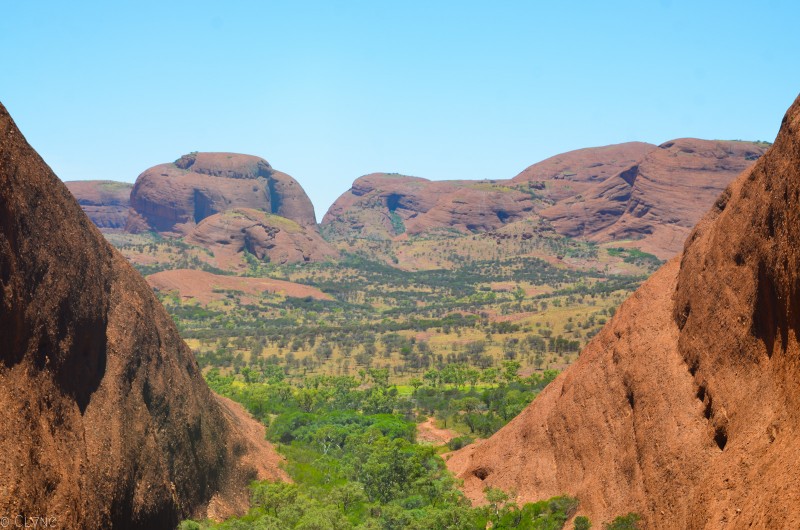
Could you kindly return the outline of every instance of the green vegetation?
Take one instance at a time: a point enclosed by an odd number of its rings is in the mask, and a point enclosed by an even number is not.
[[[434,386],[418,385],[410,398],[400,396],[396,388],[388,384],[388,373],[384,370],[370,370],[361,382],[351,377],[309,377],[300,388],[288,386],[279,370],[264,374],[245,373],[242,377],[224,376],[213,369],[206,378],[216,392],[241,402],[257,417],[268,424],[268,437],[287,458],[287,469],[295,484],[256,483],[252,489],[253,508],[245,517],[217,525],[204,524],[201,528],[443,528],[485,528],[489,520],[497,528],[560,528],[578,505],[574,499],[560,497],[519,507],[498,489],[487,492],[493,500],[489,507],[473,508],[458,490],[454,478],[447,472],[435,446],[416,443],[416,420],[421,420],[424,407],[454,415],[477,411],[479,399],[469,395],[447,406],[445,397],[459,392],[456,382],[448,389],[439,380],[433,381]],[[499,401],[518,390],[519,382],[512,363],[503,377],[508,380],[491,389]],[[547,381],[536,379],[536,388],[542,388]]]
[[[639,530],[643,527],[640,526],[641,516],[635,513],[629,513],[626,515],[617,517],[611,522],[603,526],[605,530]]]
[[[574,530],[588,530],[592,527],[590,520],[585,516],[577,516],[574,520]]]
[[[607,248],[609,255],[622,257],[624,262],[639,265],[657,267],[664,263],[663,261],[651,254],[644,252],[637,248],[626,248],[619,247],[615,248]]]
[[[338,263],[278,265],[263,262],[245,253],[249,266],[247,276],[265,276],[312,285],[331,296],[332,300],[286,297],[265,293],[255,299],[230,290],[222,301],[204,304],[163,293],[159,295],[204,369],[217,368],[224,372],[240,373],[243,368],[258,369],[266,364],[281,366],[289,378],[301,379],[308,375],[357,375],[361,369],[388,368],[393,383],[406,384],[413,378],[421,379],[427,370],[442,370],[449,365],[462,365],[474,369],[498,368],[506,360],[518,361],[523,374],[563,368],[573,361],[582,347],[611,317],[617,304],[643,280],[641,276],[613,275],[559,268],[536,258],[511,258],[453,270],[405,271],[349,253]]]
[[[394,233],[399,235],[400,234],[405,233],[406,229],[403,221],[399,214],[393,211],[389,214]]]
[[[255,482],[251,487],[252,507],[245,516],[220,523],[183,521],[181,529],[309,528],[316,529],[485,529],[490,522],[494,529],[561,529],[579,506],[576,499],[563,496],[519,506],[513,493],[489,487],[485,491],[488,505],[474,508],[464,497],[439,455],[441,447],[416,442],[417,425],[429,412],[449,418],[451,422],[467,421],[470,414],[485,418],[493,414],[499,424],[505,423],[501,413],[482,410],[487,398],[500,411],[503,403],[523,406],[555,376],[555,372],[522,380],[517,374],[517,364],[506,363],[499,382],[480,390],[472,373],[473,381],[443,382],[459,377],[429,378],[427,383],[415,382],[410,396],[404,396],[389,382],[387,370],[370,370],[359,380],[346,376],[316,376],[306,378],[300,386],[289,385],[279,368],[260,373],[246,372],[233,377],[212,369],[207,375],[208,384],[217,392],[244,404],[252,414],[268,425],[267,436],[287,459],[285,466],[294,483]],[[576,528],[586,528],[587,518],[576,518]]]
[[[519,505],[513,492],[487,489],[488,506],[472,507],[439,456],[489,436],[519,414],[558,373],[576,359],[579,351],[613,315],[617,306],[661,261],[636,249],[606,248],[549,235],[542,225],[523,225],[520,234],[463,234],[451,231],[394,241],[371,239],[341,242],[342,258],[337,262],[279,265],[243,252],[238,266],[221,271],[208,250],[153,234],[107,235],[145,274],[175,268],[202,269],[213,273],[272,278],[312,286],[326,293],[331,299],[301,298],[267,292],[254,294],[235,289],[213,289],[204,304],[169,291],[157,293],[194,352],[211,388],[243,404],[267,429],[267,436],[284,456],[293,484],[253,483],[251,511],[244,516],[220,523],[185,521],[181,528],[456,529],[561,529],[578,508],[577,500],[565,496]],[[425,441],[425,430],[447,433],[434,444]],[[632,513],[609,524],[638,524]],[[575,517],[575,529],[591,528],[587,518]],[[403,221],[391,218],[398,233]]]

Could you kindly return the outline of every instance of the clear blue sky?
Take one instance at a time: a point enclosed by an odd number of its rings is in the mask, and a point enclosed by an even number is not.
[[[0,17],[0,97],[31,143],[63,179],[110,179],[132,181],[146,168],[192,151],[230,151],[260,155],[299,180],[311,197],[320,218],[333,200],[360,175],[377,171],[398,172],[430,178],[510,178],[531,163],[570,149],[635,140],[659,143],[677,137],[773,140],[784,112],[800,91],[800,8],[797,1],[740,2],[694,1],[567,2],[372,1],[81,2],[4,0]]]

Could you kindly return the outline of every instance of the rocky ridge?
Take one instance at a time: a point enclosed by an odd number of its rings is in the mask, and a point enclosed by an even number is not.
[[[112,181],[84,180],[86,181],[73,181],[65,182],[66,186],[76,199],[92,222],[100,228],[107,229],[124,229],[127,223],[130,195],[133,185],[128,183]]]
[[[65,187],[22,136],[5,108],[0,105],[0,368],[0,419],[4,426],[0,434],[0,512],[6,516],[29,515],[52,517],[62,528],[173,528],[185,517],[225,516],[245,510],[248,500],[247,484],[252,480],[286,478],[277,465],[280,459],[263,438],[263,427],[236,408],[220,402],[205,385],[191,351],[180,338],[174,324],[141,276],[106,242]]]
[[[245,250],[260,260],[279,264],[328,260],[339,257],[338,251],[322,238],[315,226],[303,226],[287,218],[257,210],[244,208],[235,208],[208,217],[201,221],[186,238],[187,242],[209,249],[213,254],[218,266],[226,269],[242,265],[241,255]]]
[[[128,231],[154,230],[168,235],[179,236],[189,234],[203,219],[232,208],[247,208],[258,209],[290,219],[303,226],[316,226],[316,221],[313,206],[301,186],[287,174],[274,170],[266,160],[254,156],[230,153],[201,153],[184,155],[173,163],[158,165],[143,172],[137,179],[130,196],[131,208],[127,225]]]
[[[737,174],[751,165],[764,153],[766,147],[750,142],[715,141],[679,139],[658,146],[637,142],[577,150],[552,157],[529,167],[511,180],[468,181],[434,181],[401,175],[380,173],[367,175],[356,180],[350,190],[337,199],[322,220],[322,232],[334,239],[370,238],[375,239],[392,239],[406,233],[412,235],[439,233],[462,234],[490,232],[519,221],[542,218],[560,235],[601,243],[620,241],[666,259],[677,253],[690,229],[718,194]]]
[[[766,148],[750,142],[714,141],[684,138],[667,142],[650,151],[639,161],[623,171],[541,211],[541,215],[550,222],[558,233],[600,243],[615,241],[634,240],[636,246],[663,259],[669,258],[679,252],[690,230],[725,187],[764,153]]]
[[[800,97],[787,112],[774,146],[727,188],[688,237],[682,255],[668,262],[621,306],[614,317],[582,353],[578,361],[549,385],[523,413],[486,441],[454,453],[447,464],[463,480],[468,495],[479,500],[485,485],[515,490],[523,502],[565,493],[579,497],[582,512],[598,522],[632,510],[642,514],[647,528],[792,528],[800,525],[800,476],[794,469],[800,458],[800,444],[794,434],[800,427],[800,341],[800,310],[797,306],[800,263]]]

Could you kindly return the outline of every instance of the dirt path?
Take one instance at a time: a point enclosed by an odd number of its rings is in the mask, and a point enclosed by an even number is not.
[[[444,445],[454,438],[460,435],[456,432],[449,429],[441,429],[436,426],[434,418],[428,418],[426,421],[417,425],[417,438],[419,441],[431,443],[438,445]]]

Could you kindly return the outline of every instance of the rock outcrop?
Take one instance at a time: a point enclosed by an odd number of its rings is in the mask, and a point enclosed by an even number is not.
[[[248,482],[256,478],[281,478],[284,472],[263,462],[277,463],[278,457],[264,441],[262,428],[235,408],[219,402],[204,383],[192,354],[143,278],[104,240],[67,189],[26,141],[4,108],[0,105],[0,418],[0,515],[53,518],[59,528],[173,528],[184,517],[224,516],[246,507]]]
[[[358,237],[362,238],[389,239],[404,233],[419,234],[440,230],[464,233],[493,230],[513,221],[525,218],[533,209],[531,195],[493,181],[430,181],[426,179],[395,174],[375,173],[358,178],[349,190],[337,199],[325,215],[321,223],[324,232],[334,238]]]
[[[316,226],[316,220],[312,203],[300,185],[290,176],[273,169],[267,161],[255,156],[229,153],[193,153],[182,157],[173,163],[157,165],[138,176],[130,197],[131,210],[127,226],[128,231],[153,230],[170,235],[187,235],[205,218],[232,208],[247,208],[258,209],[293,220],[303,226]]]
[[[800,526],[800,442],[795,434],[800,428],[800,127],[800,97],[785,115],[775,146],[725,190],[687,239],[682,256],[671,260],[626,301],[602,332],[587,346],[576,363],[557,378],[524,412],[488,440],[455,453],[447,465],[463,479],[469,496],[480,499],[484,485],[516,490],[523,501],[566,493],[579,497],[582,511],[597,523],[631,511],[642,513],[648,528],[795,528]]]
[[[551,157],[528,167],[512,179],[513,184],[527,184],[539,194],[553,201],[557,201],[580,194],[593,185],[601,183],[635,165],[657,146],[642,142],[628,142],[613,145],[580,149],[568,152]]]
[[[750,142],[680,139],[657,145],[635,142],[577,150],[552,157],[527,168],[511,180],[475,181],[434,181],[392,174],[372,174],[357,179],[350,190],[338,198],[323,218],[322,228],[332,238],[363,238],[390,239],[404,233],[412,235],[443,231],[464,233],[493,231],[515,221],[536,218],[545,219],[560,235],[601,243],[622,241],[666,260],[677,253],[690,230],[719,193],[742,171],[751,166],[765,151],[765,145]]]
[[[556,231],[564,235],[601,243],[634,239],[636,246],[663,259],[671,257],[679,252],[688,233],[719,194],[737,175],[750,166],[765,152],[766,148],[750,142],[714,141],[691,139],[678,139],[663,144],[647,153],[644,158],[620,172],[542,211],[541,215],[552,223]]]
[[[338,251],[323,239],[315,226],[303,226],[287,218],[252,209],[238,208],[213,215],[200,222],[186,238],[187,242],[203,246],[211,251],[220,267],[228,268],[242,262],[242,254],[245,250],[260,260],[283,264],[300,262],[321,261],[338,258]]]
[[[112,181],[93,180],[73,181],[65,182],[66,186],[77,200],[83,210],[96,226],[100,228],[109,229],[122,229],[126,228],[130,200],[130,195],[133,185],[128,183]]]

